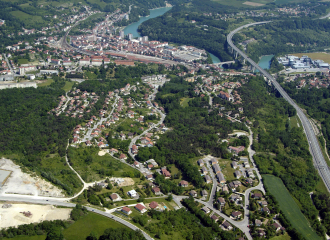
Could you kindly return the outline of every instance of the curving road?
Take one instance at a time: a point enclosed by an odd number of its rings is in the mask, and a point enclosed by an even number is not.
[[[307,117],[299,107],[289,96],[283,89],[277,81],[268,72],[263,69],[238,48],[233,44],[232,39],[233,35],[243,29],[248,27],[268,23],[272,21],[266,21],[264,22],[251,23],[240,27],[236,29],[229,33],[227,37],[227,41],[230,47],[247,61],[254,67],[260,71],[274,86],[279,92],[285,100],[289,102],[296,110],[297,114],[301,121],[309,144],[311,154],[313,158],[314,164],[320,175],[329,192],[330,192],[330,171],[325,160],[321,149],[318,142],[317,138],[309,121]]]
[[[59,206],[68,207],[72,208],[76,206],[76,204],[72,203],[58,201],[50,199],[51,200],[43,200],[36,198],[26,198],[19,196],[0,196],[0,200],[2,201],[17,202],[24,202],[34,204],[52,205]],[[85,207],[88,211],[96,213],[112,219],[126,226],[135,231],[136,230],[140,230],[144,236],[147,240],[154,240],[148,234],[134,225],[116,216],[91,207]]]

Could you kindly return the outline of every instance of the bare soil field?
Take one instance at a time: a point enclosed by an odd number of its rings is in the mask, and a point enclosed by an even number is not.
[[[39,196],[64,197],[65,196],[62,192],[62,190],[48,182],[38,176],[32,176],[27,173],[23,173],[20,166],[16,165],[12,160],[2,158],[0,161],[0,169],[8,170],[12,171],[12,173],[4,185],[0,190],[0,194],[19,194]]]
[[[9,208],[7,204],[0,204],[0,229],[10,227],[15,227],[19,225],[27,224],[31,223],[35,223],[47,220],[66,220],[70,218],[70,213],[72,209],[66,208],[57,208],[53,206],[49,205],[40,205],[18,204],[12,204]]]

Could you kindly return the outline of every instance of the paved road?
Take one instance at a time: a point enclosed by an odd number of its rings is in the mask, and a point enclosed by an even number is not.
[[[24,202],[32,204],[37,204],[52,205],[68,207],[72,208],[76,206],[76,204],[65,202],[58,201],[50,199],[51,200],[44,200],[37,198],[32,198],[34,197],[29,198],[25,198],[20,196],[0,196],[0,201],[20,202]],[[137,227],[130,223],[116,216],[109,213],[104,212],[100,210],[89,207],[86,207],[88,211],[97,213],[104,216],[108,218],[110,218],[126,226],[135,231],[136,230],[140,230],[144,236],[147,240],[151,240],[154,238],[152,238],[146,233]]]
[[[85,141],[90,140],[92,139],[91,135],[94,129],[95,129],[105,121],[107,121],[111,118],[114,111],[116,105],[119,98],[119,96],[117,93],[116,96],[114,103],[113,103],[111,112],[109,113],[108,117],[104,118],[101,117],[99,121],[96,123],[94,125],[91,129],[90,127],[82,140],[82,142],[87,142]]]
[[[136,160],[135,156],[131,151],[133,145],[135,145],[136,141],[149,132],[149,131],[163,123],[165,119],[166,115],[158,109],[154,107],[155,110],[160,114],[161,118],[158,123],[154,124],[149,128],[147,129],[141,134],[133,138],[130,143],[128,148],[128,152],[131,157],[135,160]],[[140,167],[137,169],[142,173],[151,174],[151,172],[141,164],[140,163]],[[150,102],[154,99],[158,89],[154,88],[154,92],[149,97]]]
[[[263,22],[260,22],[248,24],[240,27],[236,29],[229,33],[227,37],[227,41],[229,45],[233,49],[253,66],[261,72],[274,86],[279,92],[285,100],[289,102],[296,110],[297,114],[301,121],[309,144],[311,154],[313,158],[314,164],[320,175],[329,192],[330,192],[330,171],[325,160],[316,136],[310,123],[307,117],[299,107],[289,96],[283,89],[280,85],[268,72],[263,69],[257,64],[238,48],[233,44],[232,39],[233,35],[243,29],[252,26],[268,23],[271,21],[267,21]]]

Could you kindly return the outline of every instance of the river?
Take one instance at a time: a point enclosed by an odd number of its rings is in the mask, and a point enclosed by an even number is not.
[[[220,63],[221,62],[219,58],[214,55],[210,53],[209,53],[211,57],[213,63]]]
[[[263,69],[268,69],[270,68],[271,60],[272,59],[274,55],[265,55],[261,57],[258,63],[259,66]],[[258,70],[255,71],[258,72]]]
[[[140,17],[140,20],[137,22],[132,23],[126,27],[125,26],[124,31],[125,35],[129,34],[129,33],[133,34],[133,36],[134,38],[139,37],[141,37],[137,30],[140,24],[149,19],[151,19],[162,15],[171,9],[171,7],[162,7],[164,8],[159,8],[150,10],[150,15],[146,17]]]

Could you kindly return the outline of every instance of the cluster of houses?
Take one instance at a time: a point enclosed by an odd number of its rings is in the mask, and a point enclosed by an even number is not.
[[[210,161],[211,165],[212,163],[212,168],[214,172],[216,177],[219,184],[224,185],[226,182],[226,180],[223,174],[216,158],[212,158]],[[205,182],[208,183],[212,183],[212,179],[211,178],[208,174],[208,170],[205,163],[203,159],[199,159],[197,162],[200,167],[201,167],[201,171],[204,176]]]
[[[328,71],[323,71],[322,73],[321,71],[321,76],[317,76],[313,73],[303,73],[286,76],[284,79],[286,83],[292,82],[296,82],[296,88],[299,89],[303,88],[307,86],[309,88],[314,88],[314,87],[318,89],[321,88],[328,88],[330,84],[330,72]]]

